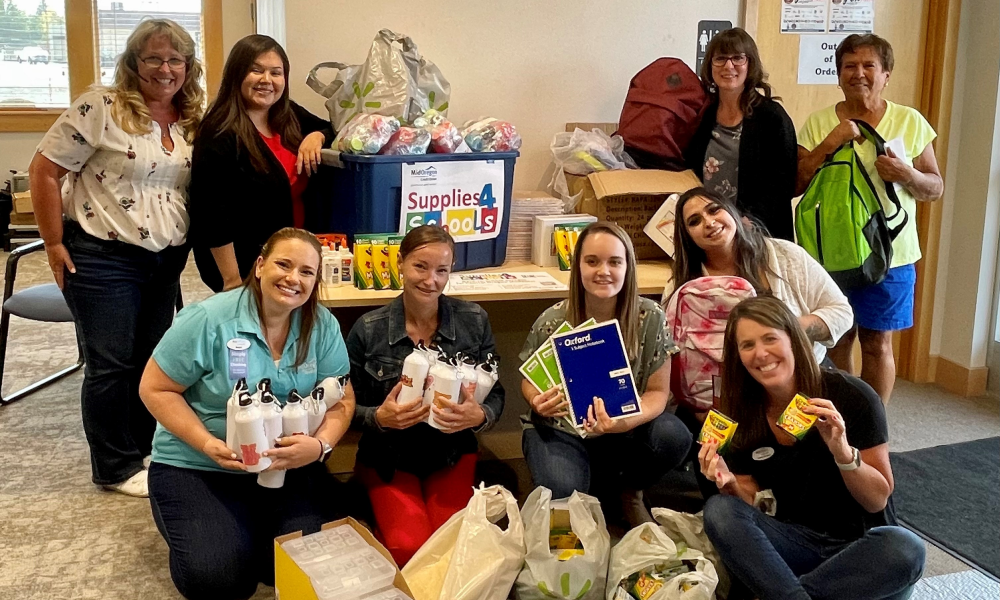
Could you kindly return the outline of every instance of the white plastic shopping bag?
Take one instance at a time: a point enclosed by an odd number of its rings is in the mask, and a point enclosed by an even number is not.
[[[655,520],[675,543],[683,542],[689,548],[700,552],[714,564],[719,578],[717,589],[718,596],[726,598],[730,587],[730,580],[718,554],[704,530],[703,512],[699,512],[695,514],[680,512],[664,508],[653,508],[651,512]]]
[[[538,487],[527,498],[521,512],[527,550],[525,565],[516,581],[516,597],[520,600],[544,600],[550,598],[573,600],[601,600],[605,592],[610,544],[610,538],[599,501],[593,497],[576,491],[565,501],[552,502],[550,489]],[[550,549],[551,509],[557,507],[568,509],[570,527],[583,546],[584,554],[572,557],[567,560],[559,560]]]
[[[405,566],[402,573],[416,600],[505,600],[523,564],[525,555],[524,534],[521,518],[514,495],[501,486],[481,486],[475,490],[466,508],[454,515],[434,533]],[[507,529],[502,529],[496,523],[507,516]]]
[[[642,570],[651,568],[655,565],[678,560],[694,563],[694,569],[666,581],[663,586],[651,596],[648,600],[713,600],[718,582],[718,575],[712,562],[699,551],[691,549],[684,543],[676,544],[670,537],[665,529],[655,523],[646,523],[629,531],[611,551],[606,596],[607,600],[614,600],[615,590],[621,581]]]
[[[422,56],[412,38],[383,28],[376,35],[365,62],[360,65],[349,65],[338,62],[325,62],[317,64],[306,77],[309,87],[327,99],[326,105],[335,130],[339,132],[357,113],[371,113],[395,117],[406,123],[432,108],[446,115],[451,91],[450,85],[436,65]],[[338,73],[330,83],[323,83],[317,75],[320,69],[335,69]]]

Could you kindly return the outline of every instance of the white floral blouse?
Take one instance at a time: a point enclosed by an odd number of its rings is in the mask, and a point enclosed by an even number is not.
[[[92,91],[81,95],[50,129],[36,150],[58,165],[70,171],[62,185],[63,215],[77,222],[84,231],[98,238],[117,240],[155,251],[185,243],[188,230],[187,189],[190,178],[192,148],[184,138],[184,129],[175,123],[169,126],[175,149],[168,151],[161,143],[161,129],[155,121],[151,133],[140,135],[128,134],[112,119],[110,109],[115,99],[112,92]]]

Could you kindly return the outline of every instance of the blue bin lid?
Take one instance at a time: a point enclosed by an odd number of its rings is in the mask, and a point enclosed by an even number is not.
[[[499,152],[460,153],[412,155],[359,155],[340,153],[334,151],[324,150],[324,153],[329,152],[333,154],[339,154],[339,159],[346,163],[371,164],[394,164],[428,162],[451,161],[496,160],[516,159],[519,155],[519,151]]]

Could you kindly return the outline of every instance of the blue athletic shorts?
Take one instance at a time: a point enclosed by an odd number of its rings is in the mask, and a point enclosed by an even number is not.
[[[863,328],[876,331],[894,331],[912,328],[916,274],[914,264],[890,268],[885,279],[880,283],[845,292],[849,302],[854,311],[856,323]]]

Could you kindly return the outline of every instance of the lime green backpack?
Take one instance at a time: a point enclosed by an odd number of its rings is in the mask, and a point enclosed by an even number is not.
[[[886,195],[895,208],[895,213],[887,217],[871,180],[855,149],[856,141],[852,140],[834,152],[818,170],[796,208],[795,229],[798,243],[826,269],[837,284],[844,290],[880,283],[887,274],[892,258],[892,242],[900,233],[908,222],[908,215],[902,207],[892,184],[885,184]],[[871,126],[861,120],[854,120],[863,136],[874,145],[878,156],[885,155],[885,142]],[[899,217],[903,220],[891,230],[887,223]]]

